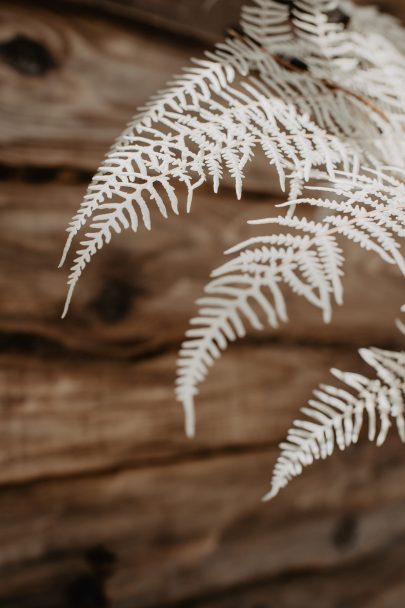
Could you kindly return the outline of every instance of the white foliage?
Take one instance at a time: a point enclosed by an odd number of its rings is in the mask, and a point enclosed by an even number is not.
[[[243,34],[234,34],[189,68],[137,114],[113,147],[95,176],[80,208],[69,225],[67,242],[61,259],[63,263],[76,237],[80,239],[68,279],[69,288],[64,315],[67,311],[75,286],[92,256],[122,230],[138,230],[140,226],[151,229],[153,213],[165,216],[180,213],[179,184],[186,190],[186,211],[190,210],[194,191],[209,178],[216,192],[226,171],[234,180],[237,197],[241,196],[245,166],[261,148],[277,171],[281,187],[292,189],[294,198],[304,182],[320,169],[333,180],[336,168],[356,172],[360,163],[377,166],[394,158],[402,165],[404,154],[402,131],[404,124],[405,72],[404,45],[400,43],[399,26],[390,22],[390,36],[386,38],[387,20],[376,13],[357,8],[345,1],[342,13],[336,0],[295,0],[287,4],[271,0],[255,0],[252,6],[244,10],[242,20]]]
[[[295,421],[288,433],[286,441],[280,444],[281,453],[274,468],[270,492],[265,496],[265,500],[272,499],[294,478],[300,475],[304,469],[315,461],[329,457],[337,446],[340,450],[344,450],[357,442],[364,424],[368,423],[368,439],[380,446],[385,442],[390,426],[395,425],[402,441],[405,442],[405,352],[391,352],[374,348],[359,350],[361,357],[377,372],[377,378],[371,379],[359,374],[331,370],[332,374],[347,387],[339,388],[329,385],[321,385],[314,393],[314,397],[302,411],[307,418]]]
[[[321,311],[325,323],[331,319],[333,304],[343,302],[343,254],[338,242],[339,236],[349,239],[405,273],[405,261],[400,243],[405,235],[405,36],[400,24],[372,8],[359,8],[347,0],[252,0],[242,11],[240,32],[232,31],[227,39],[188,68],[145,106],[118,138],[90,184],[83,203],[69,225],[66,245],[61,259],[62,266],[75,239],[80,239],[68,279],[69,287],[63,317],[67,311],[76,284],[93,255],[122,230],[151,229],[154,214],[168,215],[190,210],[195,190],[209,180],[217,192],[226,172],[232,178],[238,199],[242,194],[245,169],[257,151],[262,151],[276,171],[280,187],[286,191],[286,214],[251,223],[268,227],[267,233],[241,243],[226,252],[233,257],[214,272],[180,350],[176,393],[185,410],[187,435],[192,436],[195,430],[194,400],[207,373],[230,343],[244,336],[249,325],[258,330],[288,321],[286,289],[298,294]],[[309,419],[293,423],[275,468],[269,499],[313,461],[331,455],[336,444],[342,450],[356,442],[367,417],[369,438],[381,446],[393,422],[405,442],[405,354],[364,348],[359,353],[376,371],[377,379],[331,370],[346,385],[346,389],[321,385],[304,411]],[[316,221],[294,215],[297,204],[321,208]],[[323,184],[312,189],[322,191],[322,198],[303,197],[314,179]],[[396,171],[383,167],[395,162]],[[398,327],[405,332],[405,324],[398,320]]]
[[[287,228],[288,234],[270,234],[249,239],[229,250],[227,254],[235,254],[232,259],[213,272],[213,280],[205,287],[206,296],[197,301],[199,308],[198,316],[192,320],[179,354],[176,394],[185,409],[187,434],[194,435],[194,400],[199,391],[198,387],[208,374],[209,369],[231,342],[245,336],[247,324],[260,331],[264,322],[275,328],[282,322],[288,321],[284,288],[288,288],[322,311],[324,322],[330,322],[333,302],[342,303],[342,274],[343,256],[336,237],[340,235],[377,254],[387,263],[397,266],[405,275],[405,260],[401,251],[401,240],[405,235],[405,185],[395,177],[371,172],[360,175],[341,174],[333,186],[319,188],[335,195],[337,200],[305,198],[297,202],[320,207],[331,211],[318,222],[294,216],[279,216],[251,222],[255,224]]]
[[[292,2],[269,2],[265,0],[255,0],[254,5],[244,7],[242,14],[242,23],[247,34],[262,45],[274,52],[282,51],[288,55],[297,48],[297,42],[305,54],[306,60],[312,68],[319,68],[323,75],[327,69],[329,74],[332,69],[352,69],[356,64],[356,58],[354,57],[351,32],[346,30],[344,21],[334,21],[333,17],[339,16],[341,2],[337,0],[296,0]],[[347,3],[348,15],[353,7]]]

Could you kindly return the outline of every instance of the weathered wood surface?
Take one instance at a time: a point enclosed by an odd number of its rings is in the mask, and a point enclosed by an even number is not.
[[[196,310],[194,302],[201,294],[211,270],[224,261],[223,251],[243,239],[261,233],[247,224],[247,220],[267,216],[278,211],[269,197],[257,199],[247,196],[238,203],[232,193],[226,192],[217,197],[200,191],[190,215],[185,214],[165,220],[155,215],[153,232],[141,231],[135,237],[130,232],[114,238],[109,248],[96,255],[77,288],[71,310],[66,320],[60,321],[66,290],[67,269],[58,270],[57,266],[65,235],[64,230],[82,195],[84,187],[68,185],[32,185],[10,184],[0,195],[4,236],[1,243],[0,276],[1,291],[8,296],[0,301],[0,330],[7,332],[19,331],[56,341],[63,346],[85,353],[93,352],[99,355],[136,356],[180,343],[190,317]],[[403,285],[399,271],[383,263],[377,256],[367,254],[356,246],[346,244],[347,266],[345,307],[337,308],[333,323],[323,326],[319,313],[298,299],[289,296],[291,324],[285,325],[276,332],[270,328],[263,333],[251,335],[303,341],[332,342],[349,345],[397,343],[398,333],[393,323],[403,300]]]
[[[0,412],[0,483],[13,484],[45,477],[71,474],[117,466],[137,466],[164,462],[165,458],[175,458],[235,449],[247,450],[259,446],[276,444],[282,439],[298,408],[307,399],[318,382],[327,379],[330,366],[359,368],[359,362],[350,348],[337,352],[334,348],[292,347],[287,345],[243,346],[229,353],[213,371],[198,407],[198,436],[193,442],[184,437],[181,407],[175,402],[172,389],[175,365],[175,354],[171,352],[141,362],[102,360],[36,359],[6,355],[1,358],[0,380],[4,397],[9,406]]]
[[[75,7],[96,7],[116,16],[128,18],[132,20],[150,25],[178,34],[209,43],[217,42],[223,38],[229,28],[237,24],[239,20],[240,9],[245,2],[241,0],[177,0],[172,3],[165,0],[111,0],[87,0],[79,2],[75,0],[66,0]]]
[[[379,552],[390,550],[392,544],[405,537],[404,454],[393,440],[376,455],[374,446],[366,445],[314,468],[291,488],[270,508],[260,502],[260,495],[274,452],[266,449],[206,459],[196,459],[164,466],[104,473],[96,476],[44,481],[3,491],[0,497],[0,515],[3,532],[0,561],[4,574],[4,606],[62,606],[68,596],[73,607],[73,592],[80,598],[80,582],[91,564],[96,576],[101,561],[109,559],[110,577],[105,581],[96,578],[99,590],[103,583],[110,605],[128,608],[183,604],[188,606],[201,596],[215,597],[226,589],[278,578],[282,573],[319,572],[321,577],[333,569],[346,568],[346,577],[350,577],[350,565],[367,560],[378,561]],[[290,605],[303,606],[294,602],[286,588],[284,594]],[[335,596],[329,598],[326,606],[337,605]],[[356,596],[352,590],[352,600],[346,606],[355,606]],[[273,606],[270,592],[266,606]]]
[[[0,5],[0,83],[4,84],[0,102],[0,163],[13,167],[39,167],[44,175],[51,175],[51,169],[66,167],[79,172],[94,173],[109,148],[136,110],[186,66],[190,64],[190,56],[202,56],[205,47],[146,30],[139,24],[130,29],[97,16],[58,13],[45,8],[33,10],[19,4],[5,2]],[[275,178],[269,177],[268,164],[265,159],[258,159],[247,171],[246,188],[268,192],[270,181],[272,190],[278,190]]]
[[[239,19],[240,9],[245,2],[241,0],[177,0],[171,4],[164,0],[104,0],[87,0],[83,1],[73,0],[62,0],[62,4],[67,2],[75,6],[83,6],[100,8],[114,15],[129,18],[141,22],[159,27],[178,34],[189,35],[196,39],[206,42],[215,42],[221,39],[229,28],[235,25]],[[405,12],[402,1],[397,0],[379,0],[372,4],[390,12],[400,18],[404,18]],[[365,0],[360,0],[356,3],[365,5],[370,3]]]
[[[190,64],[190,56],[202,56],[205,46],[144,28],[139,14],[134,22],[117,23],[106,19],[99,10],[89,14],[64,13],[37,7],[33,12],[31,4],[2,2],[0,12],[0,80],[4,86],[0,101],[0,163],[17,167],[28,165],[46,169],[64,166],[91,173],[95,171],[109,147],[139,106],[143,104],[185,66]],[[178,23],[177,12],[184,12],[184,21],[190,24],[203,24],[196,11],[222,14],[221,20],[233,24],[239,11],[237,5],[230,10],[231,0],[222,0],[212,3],[182,1],[169,4],[167,0],[120,2],[106,0],[105,4],[123,11],[126,17],[131,17],[134,7],[142,7],[143,20],[148,23],[147,15],[159,15],[158,7],[164,5],[172,20]],[[257,160],[247,174],[246,188],[269,192],[269,179],[267,163]],[[100,0],[88,0],[89,5],[100,7]],[[397,2],[397,13],[404,15],[404,11]],[[56,2],[51,4],[64,6],[67,2]],[[277,189],[272,180],[272,191]]]
[[[0,79],[6,87],[1,96],[0,113],[0,135],[1,141],[0,162],[20,166],[28,165],[46,167],[67,166],[92,172],[137,107],[143,103],[189,60],[189,45],[172,43],[160,39],[158,33],[144,32],[139,28],[132,32],[100,18],[69,15],[38,8],[34,10],[18,5],[2,3],[0,10],[0,56],[4,57],[0,64]],[[30,46],[30,42],[38,44],[38,48]]]
[[[213,608],[404,608],[405,452],[394,437],[380,450],[366,444],[314,467],[271,505],[262,505],[259,498],[267,489],[278,442],[317,383],[328,379],[329,367],[364,370],[355,352],[362,345],[400,346],[402,342],[393,322],[403,301],[403,281],[397,272],[354,246],[348,247],[345,307],[336,310],[333,323],[325,327],[312,309],[289,297],[291,324],[250,337],[229,350],[210,375],[198,401],[198,436],[192,443],[184,438],[182,414],[172,395],[176,350],[210,270],[224,259],[221,251],[253,232],[245,220],[274,214],[274,186],[263,163],[253,168],[246,185],[246,196],[240,203],[226,186],[216,198],[207,187],[197,194],[191,216],[155,220],[153,232],[123,235],[96,257],[78,287],[68,319],[60,321],[67,270],[56,270],[67,220],[80,202],[89,176],[136,107],[203,48],[201,43],[219,37],[235,20],[238,2],[197,3],[193,1],[88,0],[83,4],[72,0],[42,4],[2,2],[0,11],[0,207],[2,232],[0,259],[0,608],[151,608],[167,606]],[[389,5],[403,12],[401,2]]]

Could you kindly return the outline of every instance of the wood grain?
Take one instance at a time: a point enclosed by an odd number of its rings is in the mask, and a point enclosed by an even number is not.
[[[94,16],[63,14],[44,8],[34,10],[27,6],[4,3],[0,6],[0,81],[3,85],[0,90],[0,163],[15,168],[28,167],[41,169],[44,177],[52,176],[52,171],[64,167],[74,171],[88,182],[113,142],[138,108],[186,66],[190,64],[190,56],[202,56],[205,47],[189,42],[179,41],[145,29],[141,26],[128,29]],[[260,155],[247,171],[245,186],[247,190],[267,192],[279,191],[277,179],[270,173],[267,160]],[[225,175],[224,183],[228,185],[233,181]]]
[[[399,537],[384,549],[362,559],[355,567],[350,563],[336,569],[314,572],[310,571],[293,573],[247,586],[241,586],[229,592],[190,602],[186,605],[191,608],[233,608],[238,605],[248,608],[267,608],[274,605],[280,608],[300,608],[308,606],[312,608],[335,608],[339,606],[347,608],[356,608],[360,605],[364,608],[402,608],[405,595],[403,579],[404,570],[403,559],[403,536]],[[341,530],[352,530],[355,519],[349,516],[341,522]]]
[[[30,166],[41,168],[68,167],[93,174],[109,148],[136,110],[185,66],[190,64],[190,56],[201,56],[205,47],[191,39],[181,40],[145,28],[143,22],[149,22],[148,16],[158,15],[166,24],[166,15],[170,23],[190,23],[199,28],[200,24],[229,22],[233,26],[239,5],[229,0],[219,0],[215,3],[198,3],[187,0],[169,6],[166,0],[156,0],[146,3],[140,0],[128,2],[107,0],[102,4],[126,16],[125,26],[102,17],[100,12],[79,14],[62,12],[38,7],[32,8],[32,4],[2,2],[0,9],[0,93],[0,163],[15,167]],[[269,180],[267,163],[257,158],[247,176],[246,189],[265,192],[277,190],[273,180]],[[88,0],[87,5],[100,7],[100,0]],[[41,47],[33,53],[30,42]],[[63,6],[66,2],[49,4]],[[200,13],[208,15],[200,20]],[[211,18],[211,13],[222,18]],[[26,39],[21,45],[21,36]]]
[[[243,4],[249,4],[241,0],[177,0],[173,5],[165,0],[116,0],[87,0],[79,2],[75,0],[63,0],[58,4],[65,5],[95,7],[107,11],[108,13],[157,27],[173,33],[191,36],[206,43],[216,42],[221,39],[229,28],[234,26],[239,20],[240,10]],[[405,18],[405,11],[402,0],[380,0],[372,4],[401,18]],[[370,4],[365,0],[357,0],[357,4]]]
[[[82,195],[83,187],[64,185],[30,185],[10,184],[0,195],[4,236],[0,246],[0,290],[7,296],[0,300],[0,331],[40,337],[80,352],[109,356],[140,356],[170,345],[176,349],[182,338],[190,317],[196,312],[194,301],[202,294],[211,270],[223,262],[223,251],[243,239],[262,232],[246,223],[248,219],[264,217],[278,212],[273,201],[266,197],[253,198],[246,195],[240,203],[225,189],[218,198],[203,190],[190,213],[166,220],[155,215],[153,232],[126,233],[114,239],[108,248],[96,255],[77,288],[71,310],[67,318],[62,323],[60,316],[66,291],[65,282],[68,270],[58,270],[57,265],[64,239],[64,230]],[[346,246],[347,266],[345,306],[337,307],[333,322],[324,326],[317,311],[293,296],[288,296],[291,322],[277,331],[270,328],[263,333],[251,332],[251,339],[266,336],[278,339],[359,346],[366,344],[384,345],[399,344],[399,335],[393,322],[403,301],[403,282],[398,270],[383,263],[376,255],[370,254],[351,244]]]
[[[178,0],[174,3],[170,3],[165,0],[111,0],[87,0],[79,3],[75,0],[67,0],[68,3],[74,6],[86,6],[104,10],[111,14],[126,18],[136,22],[148,24],[173,33],[191,37],[206,43],[212,43],[222,39],[229,28],[237,24],[239,20],[240,10],[245,1],[241,0]]]
[[[55,67],[41,71],[42,59],[37,57],[37,74],[28,73],[24,57],[32,57],[31,48],[22,47],[19,51],[20,62],[0,61],[0,80],[3,84],[0,99],[0,139],[2,144],[0,162],[19,166],[30,165],[46,167],[67,166],[93,172],[109,147],[139,105],[143,103],[189,60],[190,47],[166,42],[157,35],[138,30],[133,33],[99,18],[60,14],[51,10],[23,7],[2,3],[0,10],[0,45],[11,44],[19,35],[39,43],[52,59]]]
[[[78,360],[66,358],[39,358],[3,356],[0,360],[0,383],[2,387],[2,400],[9,405],[0,411],[0,484],[12,484],[49,477],[63,476],[124,466],[165,464],[166,460],[177,458],[184,460],[203,453],[217,454],[224,450],[247,450],[275,444],[282,440],[299,407],[303,405],[319,382],[331,379],[328,369],[333,365],[351,369],[362,369],[359,359],[350,349],[339,352],[331,348],[268,346],[264,347],[243,346],[232,350],[216,367],[198,402],[198,436],[191,442],[184,437],[182,411],[173,394],[175,354],[169,353],[141,362],[101,360]]]
[[[403,453],[393,441],[378,452],[373,446],[365,445],[313,468],[273,505],[260,504],[259,498],[275,454],[268,450],[248,454],[196,460],[162,467],[119,471],[105,475],[42,482],[4,490],[0,497],[0,519],[3,532],[0,562],[5,575],[2,585],[4,606],[19,605],[16,600],[22,596],[25,606],[63,605],[68,592],[90,567],[97,571],[94,554],[111,558],[109,576],[103,588],[110,605],[118,608],[184,604],[205,594],[212,597],[232,587],[276,577],[285,572],[327,572],[371,558],[405,535],[405,497],[402,481],[405,463]],[[382,475],[384,479],[384,493],[380,492]]]
[[[173,395],[176,350],[211,269],[223,261],[222,250],[253,233],[246,220],[274,214],[280,197],[266,163],[260,158],[248,172],[244,200],[237,202],[228,181],[215,198],[208,186],[197,194],[191,214],[165,220],[155,217],[153,233],[124,234],[97,256],[79,284],[68,319],[60,321],[67,270],[56,270],[68,219],[78,206],[92,172],[135,109],[195,55],[235,23],[240,1],[150,0],[56,0],[52,2],[1,2],[0,10],[0,206],[2,233],[0,248],[0,607],[7,608],[404,608],[405,452],[394,436],[379,450],[362,440],[358,447],[311,468],[270,506],[259,502],[268,487],[278,443],[317,383],[330,380],[329,367],[366,371],[355,351],[360,346],[403,347],[393,322],[403,301],[403,280],[397,271],[353,245],[346,246],[347,264],[345,307],[336,309],[333,324],[323,326],[317,313],[292,297],[288,298],[291,322],[278,331],[252,332],[224,355],[203,386],[198,405],[198,436],[192,443],[184,438],[182,412]],[[403,15],[403,3],[394,0],[383,4]]]

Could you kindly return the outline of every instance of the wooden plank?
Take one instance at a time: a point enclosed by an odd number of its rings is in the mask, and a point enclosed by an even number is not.
[[[25,7],[4,2],[0,8],[0,47],[2,51],[0,65],[1,94],[0,99],[0,163],[21,166],[27,165],[43,167],[67,166],[93,172],[112,143],[135,111],[175,73],[188,63],[194,49],[188,44],[171,42],[156,33],[146,32],[139,29],[132,32],[95,15],[85,17],[64,14],[36,7]]]
[[[79,203],[88,177],[131,113],[201,48],[190,41],[175,41],[137,26],[132,30],[102,17],[100,11],[79,15],[2,2],[0,22],[0,70],[0,163],[13,166],[15,181],[3,181],[0,196],[2,239],[0,246],[0,588],[0,608],[121,608],[183,606],[257,608],[258,604],[289,608],[350,606],[397,608],[403,604],[404,474],[404,448],[394,439],[380,450],[364,445],[314,467],[271,506],[260,504],[276,455],[275,447],[315,384],[326,379],[330,365],[359,370],[354,347],[372,343],[385,346],[401,344],[393,322],[403,301],[403,278],[376,258],[350,246],[345,307],[337,311],[333,325],[323,326],[311,309],[291,298],[291,324],[276,333],[250,334],[249,339],[226,354],[213,371],[200,397],[197,441],[188,443],[183,434],[181,410],[172,397],[175,351],[210,269],[222,261],[221,251],[251,233],[244,220],[273,214],[274,198],[250,196],[238,203],[226,188],[215,198],[206,190],[197,195],[192,215],[165,221],[156,218],[153,233],[126,234],[97,257],[79,287],[68,320],[58,319],[65,293],[64,272],[56,269],[66,222]],[[202,14],[190,16],[192,1],[169,4],[153,0],[133,18],[204,39],[220,34],[222,15],[213,28]],[[273,191],[273,183],[260,164],[247,181],[247,190]],[[39,43],[33,64],[26,53],[16,62],[16,49],[25,50],[18,35]],[[129,17],[122,0],[104,0],[103,7]],[[231,5],[220,0],[212,9],[232,20]],[[17,179],[37,179],[57,178],[53,184],[18,183]],[[156,9],[157,20],[145,13]]]
[[[134,26],[130,29],[104,18],[99,11],[93,15],[64,13],[35,6],[3,2],[0,8],[0,84],[0,159],[0,163],[17,167],[29,166],[42,168],[69,167],[90,173],[94,172],[112,143],[138,107],[143,104],[184,66],[190,64],[190,56],[201,56],[204,47]],[[184,0],[179,5],[155,0],[156,5],[139,1],[138,6],[148,13],[160,7],[177,23],[176,8],[195,24],[203,23],[194,12],[195,4]],[[256,169],[247,176],[246,188],[265,192],[277,189],[269,176],[267,164],[258,158],[254,162]],[[233,22],[233,10],[227,10],[234,0],[219,0],[211,6],[200,2],[201,10],[205,15],[205,7]],[[109,6],[126,7],[130,11],[134,4],[108,1]],[[211,23],[220,23],[215,18]],[[211,22],[210,16],[205,23]]]
[[[142,0],[87,0],[79,2],[75,0],[64,0],[59,3],[63,6],[67,4],[77,7],[86,6],[107,11],[114,15],[123,16],[127,19],[155,26],[170,32],[191,36],[206,43],[215,42],[223,37],[228,29],[238,23],[240,16],[240,10],[243,4],[248,4],[248,1],[238,0],[176,0],[175,4],[166,0],[150,0],[146,3]],[[405,18],[405,9],[401,0],[380,0],[373,3],[385,12],[389,12],[401,18]],[[370,4],[369,0],[358,0],[357,4]]]
[[[88,182],[112,144],[136,110],[186,66],[190,64],[190,56],[201,56],[203,50],[200,46],[175,40],[140,28],[129,30],[100,17],[68,15],[49,10],[2,3],[0,10],[0,82],[4,84],[0,89],[0,163],[13,167],[33,167],[43,169],[42,175],[54,177],[51,169],[66,167],[81,172],[81,177]],[[269,172],[268,162],[259,155],[247,173],[246,188],[256,191],[278,191],[278,185]],[[21,176],[26,179],[27,174],[22,171]],[[27,178],[34,176],[32,169]]]
[[[236,25],[239,21],[241,6],[246,3],[242,0],[177,0],[173,3],[166,0],[121,0],[86,0],[79,2],[75,0],[62,1],[62,6],[68,4],[78,8],[84,6],[104,10],[112,14],[141,23],[145,23],[176,34],[186,35],[206,43],[214,43],[223,38],[229,28]]]
[[[59,346],[85,353],[116,357],[140,356],[180,342],[191,316],[195,314],[194,300],[200,296],[211,270],[224,261],[222,251],[244,238],[261,233],[258,228],[246,225],[248,219],[264,217],[277,212],[271,200],[246,196],[241,202],[236,201],[232,193],[224,191],[218,196],[212,196],[207,189],[199,192],[190,215],[183,214],[166,220],[155,216],[152,232],[126,233],[115,238],[105,250],[96,255],[78,286],[70,313],[63,322],[60,317],[66,290],[65,283],[67,271],[56,268],[64,240],[64,229],[82,197],[83,187],[68,184],[26,185],[9,183],[3,185],[0,195],[3,235],[0,247],[0,291],[4,295],[0,302],[0,332],[21,334],[45,340],[44,346]],[[394,324],[403,300],[403,279],[395,268],[385,265],[377,256],[367,253],[352,244],[346,250],[348,260],[347,267],[345,306],[337,308],[332,324],[324,325],[318,312],[300,299],[288,297],[291,322],[276,331],[269,328],[263,333],[251,332],[252,340],[261,335],[282,339],[323,343],[334,342],[353,346],[398,344],[400,337]]]
[[[116,608],[164,606],[197,598],[203,594],[214,596],[230,588],[276,577],[296,571],[328,571],[350,565],[354,572],[358,561],[371,557],[405,535],[405,493],[402,481],[405,471],[405,452],[393,440],[380,450],[367,444],[314,467],[271,505],[261,504],[259,500],[276,453],[265,450],[253,454],[192,461],[150,469],[128,470],[93,477],[41,482],[24,487],[4,489],[0,495],[1,578],[0,595],[3,607],[64,606],[71,590],[78,587],[89,568],[89,560],[94,570],[101,567],[102,557],[110,556],[109,577],[99,582],[106,599]],[[380,488],[384,477],[384,493]]]
[[[304,606],[314,608],[335,608],[339,606],[346,608],[358,608],[360,600],[362,608],[402,608],[405,596],[403,549],[404,537],[400,536],[383,550],[362,560],[357,564],[350,563],[336,570],[320,572],[293,572],[270,581],[242,586],[214,597],[210,596],[188,603],[188,608],[257,608],[266,608],[271,605],[285,608],[300,608]],[[342,529],[353,530],[354,519],[349,516],[342,523]]]
[[[195,440],[189,441],[184,436],[182,411],[174,396],[175,354],[171,353],[138,363],[127,361],[94,360],[86,361],[68,358],[1,357],[0,365],[0,484],[22,483],[33,479],[70,475],[132,465],[152,466],[174,458],[186,459],[202,453],[218,454],[225,450],[247,450],[279,443],[317,384],[330,379],[329,370],[332,366],[361,370],[361,364],[354,352],[326,348],[266,346],[234,348],[215,368],[198,401],[198,432]]]

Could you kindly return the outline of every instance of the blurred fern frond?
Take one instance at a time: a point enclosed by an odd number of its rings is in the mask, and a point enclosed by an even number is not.
[[[282,190],[291,190],[290,198],[296,198],[304,183],[320,172],[332,180],[338,168],[356,173],[361,162],[375,168],[394,159],[401,165],[404,157],[403,129],[405,124],[405,65],[404,46],[400,41],[400,26],[373,12],[336,0],[255,0],[242,11],[240,32],[234,32],[203,59],[198,59],[140,111],[117,140],[91,182],[81,206],[69,224],[67,240],[61,260],[62,265],[75,240],[79,239],[68,280],[69,287],[63,317],[67,311],[75,287],[92,256],[110,242],[114,234],[127,230],[151,229],[154,214],[178,214],[184,207],[189,212],[195,190],[209,179],[216,193],[226,172],[233,179],[237,197],[241,196],[246,166],[261,149],[276,170]],[[185,190],[184,204],[179,193]]]
[[[305,467],[311,465],[314,461],[327,458],[334,452],[336,445],[341,451],[358,442],[359,435],[364,425],[368,425],[368,439],[380,446],[385,442],[390,426],[395,425],[402,441],[405,442],[405,352],[392,352],[374,348],[359,350],[361,357],[375,370],[377,377],[371,380],[363,375],[331,369],[331,373],[347,387],[339,388],[329,385],[322,385],[314,392],[314,396],[302,411],[306,419],[296,420],[288,433],[286,441],[280,445],[281,453],[274,468],[270,492],[265,496],[265,500],[272,499],[294,478],[300,475]]]

